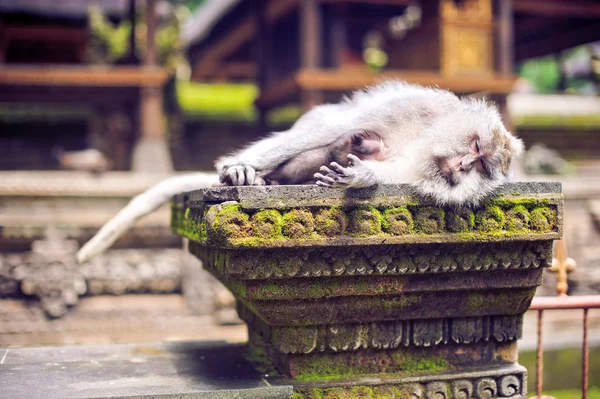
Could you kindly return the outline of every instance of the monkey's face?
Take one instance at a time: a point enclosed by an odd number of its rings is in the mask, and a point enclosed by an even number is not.
[[[506,180],[509,175],[512,158],[522,153],[523,143],[507,131],[503,125],[496,109],[483,102],[470,102],[464,103],[465,107],[435,123],[426,133],[427,147],[422,151],[428,151],[430,156],[424,157],[419,169],[421,179],[417,187],[425,194],[433,196],[439,203],[465,205],[476,204]]]

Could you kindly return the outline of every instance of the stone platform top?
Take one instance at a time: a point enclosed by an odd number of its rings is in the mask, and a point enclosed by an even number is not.
[[[299,206],[309,201],[314,204],[320,200],[362,200],[377,201],[377,197],[400,197],[415,196],[414,190],[407,184],[386,184],[367,188],[343,190],[322,188],[315,185],[256,186],[246,186],[216,187],[194,191],[188,194],[183,194],[177,197],[180,200],[186,196],[191,202],[200,201],[209,202],[238,201],[248,207],[256,206],[261,207],[269,206],[276,207],[276,205]],[[516,182],[506,184],[498,188],[495,193],[496,197],[514,194],[556,194],[562,191],[561,182]]]
[[[245,345],[230,345],[220,342],[174,342],[169,343],[94,345],[85,346],[0,349],[0,397],[15,399],[118,398],[141,399],[183,399],[202,398],[221,399],[288,398],[292,396],[293,390],[291,385],[272,386],[261,373],[254,371],[243,355]]]

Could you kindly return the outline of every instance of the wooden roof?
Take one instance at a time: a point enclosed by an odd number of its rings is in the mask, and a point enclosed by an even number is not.
[[[515,55],[516,61],[553,53],[579,45],[600,40],[600,3],[596,0],[513,0],[514,20]],[[191,53],[192,61],[202,65],[202,70],[212,70],[224,59],[238,52],[246,46],[256,34],[256,30],[249,0],[207,0],[197,10],[182,32],[182,36]],[[299,4],[299,0],[278,0],[267,2],[269,18],[274,20],[284,15]],[[403,4],[403,0],[371,0],[371,4]],[[368,3],[364,0],[321,0],[325,2]]]
[[[127,12],[128,0],[0,0],[0,14],[15,13],[37,15],[55,17],[63,17],[78,18],[86,16],[88,8],[93,5],[99,7],[106,13],[110,15],[122,15]]]

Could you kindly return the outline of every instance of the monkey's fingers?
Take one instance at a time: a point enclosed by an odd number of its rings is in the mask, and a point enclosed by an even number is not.
[[[243,184],[244,183],[240,183],[241,178],[240,174],[241,174],[240,168],[239,166],[235,166],[229,168],[226,173],[227,173],[228,181],[231,185],[235,186]]]
[[[256,175],[255,169],[248,165],[236,165],[228,168],[225,173],[227,178],[226,179],[230,184],[234,186],[247,185],[253,185]]]
[[[316,185],[323,187],[329,188],[333,188],[334,186],[330,184],[317,180],[316,183]]]
[[[317,184],[324,187],[345,188],[347,185],[347,177],[344,175],[330,169],[326,166],[322,166],[319,170],[323,173],[318,173],[313,176],[317,179]]]
[[[348,174],[347,168],[346,168],[342,166],[336,162],[331,162],[330,164],[330,168],[342,176],[347,176]]]
[[[254,185],[256,174],[254,168],[250,167],[251,166],[247,166],[245,167],[246,177],[246,184],[249,185]]]
[[[319,170],[323,175],[333,179],[334,180],[336,180],[340,178],[341,177],[340,174],[334,171],[328,167],[326,166],[321,166]]]
[[[348,158],[350,162],[349,163],[350,166],[356,166],[362,163],[362,161],[356,155],[352,154],[348,154],[347,157]]]
[[[320,185],[325,185],[329,186],[335,184],[336,181],[332,178],[328,176],[326,176],[320,173],[315,173],[313,177],[316,179],[317,179],[317,184]],[[323,184],[318,184],[321,183]]]

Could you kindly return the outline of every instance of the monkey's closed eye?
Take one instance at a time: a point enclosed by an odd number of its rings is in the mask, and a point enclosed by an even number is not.
[[[480,147],[479,140],[476,140],[475,143],[475,148],[477,153],[481,152],[480,151]]]
[[[487,176],[491,176],[491,172],[490,167],[483,159],[479,159],[479,164],[481,168],[480,172],[486,175]]]

